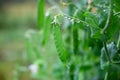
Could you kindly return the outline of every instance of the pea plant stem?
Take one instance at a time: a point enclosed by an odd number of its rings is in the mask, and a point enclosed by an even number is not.
[[[117,44],[117,48],[119,48],[120,46],[120,30],[119,32],[119,36]]]
[[[103,36],[103,45],[105,49],[106,52],[105,52],[109,62],[110,64],[112,62],[107,48],[106,39],[105,32],[109,26],[110,21],[113,14],[113,0],[110,0],[110,10],[109,11],[107,20],[104,28],[103,29],[103,34],[102,32]]]
[[[108,72],[106,72],[104,80],[107,80],[108,74]]]
[[[111,63],[112,63],[110,56],[108,51],[106,42],[106,38],[105,34],[107,29],[108,29],[112,15],[113,15],[113,0],[110,0],[109,4],[110,6],[110,10],[109,11],[107,20],[102,32],[103,36],[103,44],[105,51],[105,53],[109,62],[109,67],[105,75],[105,76],[104,80],[108,80],[109,72],[111,71],[109,71]]]
[[[105,33],[105,32],[109,26],[110,21],[113,14],[113,0],[110,0],[110,10],[109,11],[107,20],[105,25],[103,29],[103,33]]]
[[[103,41],[103,45],[104,47],[106,52],[105,52],[108,60],[110,64],[112,62],[107,48],[106,40]]]
[[[113,15],[115,16],[120,15],[120,12],[118,12]]]

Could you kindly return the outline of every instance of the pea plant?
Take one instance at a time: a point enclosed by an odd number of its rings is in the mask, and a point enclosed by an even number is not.
[[[61,0],[55,1],[47,0],[49,1],[43,0],[39,0],[38,3],[38,29],[43,31],[43,34],[42,45],[46,45],[49,41],[50,37],[53,37],[56,48],[58,55],[59,58],[63,64],[65,69],[65,73],[64,78],[59,79],[62,80],[120,80],[120,70],[119,66],[120,62],[120,1],[118,0]],[[49,4],[49,8],[45,9],[45,4]],[[94,77],[92,76],[95,75]]]

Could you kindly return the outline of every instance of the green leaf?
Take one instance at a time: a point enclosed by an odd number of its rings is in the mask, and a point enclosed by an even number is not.
[[[59,24],[55,23],[57,24],[53,24],[53,29],[54,33],[53,31],[54,39],[57,51],[59,55],[60,60],[64,63],[66,63],[69,59],[69,55],[65,48],[62,37],[62,34],[61,33]]]
[[[46,15],[45,22],[44,34],[43,41],[43,45],[45,45],[47,41],[48,41],[50,37],[51,25],[51,18],[49,14],[47,17]]]
[[[106,32],[107,38],[109,38],[109,39],[113,37],[116,33],[120,31],[120,18],[116,16],[112,16],[110,24]]]
[[[120,0],[114,0],[114,4],[115,2],[114,7],[117,12],[120,11]]]
[[[97,38],[98,40],[101,36],[101,28],[99,26],[99,22],[98,17],[94,14],[90,12],[86,12],[85,15],[86,16],[85,21],[87,22],[89,27],[90,27],[91,33],[91,37],[93,38]]]
[[[39,0],[38,5],[38,29],[39,29],[44,26],[44,0]]]
[[[91,37],[96,39],[100,39],[102,34],[101,33],[101,29],[95,28],[90,27],[92,28],[90,28],[91,32]]]
[[[85,14],[86,18],[86,21],[89,25],[90,26],[95,28],[99,28],[99,23],[98,19],[96,15],[90,12],[86,12]]]

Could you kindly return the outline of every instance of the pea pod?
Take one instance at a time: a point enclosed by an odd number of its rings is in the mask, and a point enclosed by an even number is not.
[[[61,33],[59,24],[55,23],[57,24],[53,24],[53,29],[54,33],[53,31],[54,39],[57,51],[59,55],[60,60],[64,63],[66,63],[69,59],[69,55],[65,48],[62,37],[62,34]]]

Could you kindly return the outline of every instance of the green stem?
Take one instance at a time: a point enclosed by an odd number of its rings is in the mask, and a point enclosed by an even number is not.
[[[115,16],[120,15],[120,12],[118,12],[113,15]]]
[[[112,61],[113,64],[120,64],[120,61]]]
[[[104,80],[108,80],[108,78],[110,66],[112,62],[107,48],[106,39],[105,33],[109,26],[111,18],[113,15],[113,0],[110,0],[110,10],[109,11],[107,20],[102,32],[103,36],[103,45],[105,49],[105,53],[109,62],[109,67],[107,72],[106,72]]]
[[[103,33],[105,33],[105,32],[109,26],[110,21],[113,14],[113,0],[110,0],[110,10],[109,11],[107,20],[104,28],[103,29]]]
[[[119,48],[120,46],[120,30],[119,32],[119,36],[117,44],[117,48]]]
[[[108,72],[106,72],[104,80],[107,80],[108,76]]]
[[[69,19],[69,20],[73,19],[76,23],[80,23],[80,22],[85,24],[88,25],[89,25],[87,22],[75,17],[70,16],[63,13],[62,14],[64,17]]]
[[[105,52],[108,60],[110,64],[111,63],[112,63],[109,53],[107,47],[106,40],[103,41],[103,45],[104,47],[106,52]]]
[[[105,49],[106,52],[105,52],[109,62],[110,64],[112,62],[110,58],[110,57],[107,47],[106,40],[105,36],[106,38],[105,33],[105,32],[109,26],[109,25],[111,18],[112,14],[113,16],[112,12],[113,14],[113,0],[110,0],[110,8],[107,20],[104,28],[103,29],[103,34],[102,32],[103,36],[103,45]]]
[[[107,71],[105,75],[105,76],[104,80],[110,80],[111,68],[111,64],[109,64]]]

